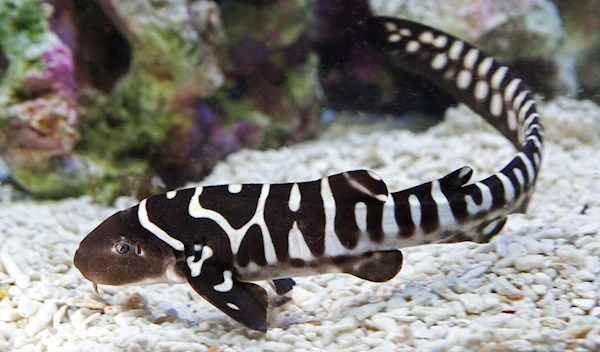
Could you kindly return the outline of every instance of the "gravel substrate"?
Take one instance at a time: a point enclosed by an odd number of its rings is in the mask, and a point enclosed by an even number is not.
[[[158,285],[142,287],[100,287],[100,297],[72,265],[73,254],[84,235],[115,210],[131,205],[131,199],[122,199],[112,208],[99,207],[85,197],[57,202],[5,201],[0,207],[0,297],[0,351],[17,351],[292,351],[314,350],[375,351],[594,351],[600,350],[600,308],[598,304],[600,261],[600,153],[599,140],[600,108],[591,103],[562,99],[540,107],[547,132],[546,155],[537,188],[527,214],[513,214],[502,232],[485,245],[470,243],[422,246],[403,250],[405,263],[398,277],[380,285],[341,274],[299,278],[297,286],[285,297],[271,296],[268,333],[263,334],[245,329],[202,299],[186,285]],[[445,122],[419,135],[405,131],[348,132],[337,138],[331,131],[318,140],[275,151],[241,151],[219,165],[204,183],[302,181],[356,168],[369,168],[379,173],[393,191],[436,178],[466,164],[475,168],[478,180],[502,167],[516,153],[507,141],[464,107],[448,111]]]

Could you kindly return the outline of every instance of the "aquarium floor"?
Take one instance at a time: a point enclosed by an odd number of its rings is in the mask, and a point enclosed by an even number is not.
[[[597,351],[600,347],[600,308],[597,301],[600,288],[600,147],[598,143],[600,109],[592,103],[563,99],[542,106],[543,122],[547,128],[545,157],[537,189],[526,214],[513,214],[502,232],[486,244],[463,243],[448,245],[434,245],[404,249],[404,266],[397,277],[379,285],[347,275],[326,275],[297,279],[298,285],[284,298],[271,294],[268,333],[263,334],[243,328],[202,299],[187,285],[158,285],[142,287],[100,287],[100,296],[72,265],[72,256],[86,233],[119,208],[132,204],[130,199],[120,199],[112,209],[93,204],[89,197],[54,202],[8,201],[0,205],[0,296],[0,351],[311,351]],[[326,132],[321,139],[278,150],[238,152],[219,165],[203,183],[302,181],[354,168],[369,168],[379,173],[393,191],[437,178],[465,164],[475,168],[477,180],[500,169],[515,153],[509,143],[465,108],[448,110],[445,122],[419,134],[399,130],[364,133],[349,131]]]

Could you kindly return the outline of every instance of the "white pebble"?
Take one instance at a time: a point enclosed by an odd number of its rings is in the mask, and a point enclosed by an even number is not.
[[[522,271],[530,271],[534,269],[542,268],[550,263],[547,257],[540,255],[525,255],[515,259],[514,266],[517,270]]]
[[[22,318],[23,317],[19,314],[17,309],[8,307],[0,307],[0,321],[5,322],[14,322]]]
[[[586,255],[585,251],[579,250],[574,247],[570,245],[563,245],[556,250],[556,253],[559,258],[568,264],[576,266],[580,266],[584,264]]]
[[[30,318],[34,316],[42,306],[42,303],[35,301],[32,300],[27,297],[23,297],[19,300],[18,309],[17,307],[18,313],[19,315],[24,318]]]
[[[27,288],[30,284],[30,280],[29,276],[23,273],[23,272],[16,263],[12,257],[8,253],[4,252],[0,252],[0,259],[8,275],[14,279],[17,286],[21,289]]]
[[[42,307],[38,311],[36,315],[31,319],[25,328],[25,331],[31,336],[36,334],[49,325],[57,311],[57,306],[53,303],[44,303]]]
[[[590,310],[594,307],[596,306],[596,300],[592,299],[588,299],[583,298],[579,299],[572,299],[571,302],[574,306],[578,307],[586,311]]]

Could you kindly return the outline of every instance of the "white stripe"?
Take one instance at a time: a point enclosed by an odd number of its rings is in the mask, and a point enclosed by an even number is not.
[[[214,286],[213,287],[214,290],[220,292],[226,292],[230,291],[233,287],[232,272],[228,270],[227,270],[223,272],[224,282],[220,284],[218,284]]]
[[[168,199],[172,199],[177,195],[177,191],[175,190],[171,190],[173,191],[166,192],[166,198]]]
[[[421,204],[417,196],[413,194],[411,194],[408,198],[408,202],[410,207],[411,213],[411,217],[415,227],[420,228],[422,215],[421,214]]]
[[[239,310],[241,309],[236,305],[232,303],[228,302],[225,304],[230,308],[234,310],[240,311]]]
[[[433,42],[433,45],[437,48],[441,48],[445,47],[448,41],[447,38],[447,36],[443,35],[439,35],[438,38],[437,36]]]
[[[525,120],[525,115],[534,103],[534,101],[532,100],[528,100],[528,101],[523,104],[523,105],[519,110],[519,120],[521,121]]]
[[[387,22],[383,25],[385,25],[386,29],[390,32],[396,31],[398,29],[395,23],[391,22]]]
[[[390,196],[387,202],[384,204],[382,222],[382,227],[384,232],[386,236],[390,236],[396,239],[396,235],[398,232],[398,227],[397,222],[395,216],[395,205],[393,197]]]
[[[301,194],[299,189],[299,185],[296,183],[291,187],[290,197],[288,202],[288,206],[289,208],[292,212],[296,212],[300,208],[301,200]]]
[[[513,109],[516,111],[518,111],[521,106],[522,103],[528,93],[528,91],[521,91],[514,100],[513,103]],[[522,121],[521,119],[520,121]]]
[[[419,50],[420,46],[419,42],[414,40],[410,40],[406,45],[406,46],[405,50],[410,53],[411,53],[415,52]]]
[[[442,228],[446,230],[453,229],[456,227],[456,220],[453,214],[448,200],[441,190],[440,182],[436,180],[432,182],[431,191],[431,195],[436,204],[438,213],[439,222]]]
[[[490,103],[490,113],[494,116],[500,116],[500,115],[502,111],[502,99],[499,93],[494,93],[492,96]]]
[[[447,57],[445,53],[441,53],[436,55],[435,56],[431,62],[431,67],[436,70],[439,70],[445,67],[447,63]]]
[[[296,258],[301,259],[307,261],[311,261],[313,258],[312,252],[310,250],[300,229],[299,229],[296,221],[295,220],[288,235],[288,244],[289,254],[290,258]]]
[[[504,174],[501,172],[499,172],[495,174],[502,184],[504,189],[505,200],[506,204],[512,202],[515,198],[515,190],[513,185],[509,178]]]
[[[538,153],[534,153],[533,156],[534,157],[536,166],[539,167],[541,162],[541,158],[539,154]]]
[[[449,50],[449,58],[453,60],[458,60],[462,51],[464,47],[464,43],[463,42],[459,40],[455,40],[452,44]]]
[[[519,189],[522,190],[523,190],[525,183],[524,176],[521,170],[517,167],[513,169],[513,173],[517,179],[517,180],[519,184]]]
[[[473,185],[480,189],[481,196],[482,200],[481,205],[477,205],[474,201],[471,195],[465,195],[465,201],[467,205],[467,210],[471,216],[473,216],[481,211],[486,211],[490,209],[492,204],[493,199],[490,188],[486,185],[481,182],[477,182],[473,184]]]
[[[191,276],[196,277],[200,275],[204,262],[213,256],[213,250],[207,246],[203,246],[201,250],[201,256],[198,262],[194,262],[194,256],[190,256],[186,258],[186,262],[191,271]]]
[[[491,78],[491,85],[492,89],[497,90],[499,90],[502,83],[508,70],[509,69],[505,66],[500,66],[494,73]]]
[[[140,202],[138,209],[138,219],[142,227],[143,227],[154,235],[161,240],[166,243],[173,248],[178,251],[184,251],[184,244],[180,241],[172,237],[162,229],[150,221],[147,210],[146,206],[147,198]]]
[[[488,95],[489,89],[487,82],[483,80],[479,80],[476,84],[475,89],[475,95],[476,99],[481,100],[485,99]]]
[[[521,158],[521,159],[525,165],[527,173],[528,173],[528,184],[530,184],[534,181],[535,173],[534,168],[531,162],[531,161],[524,153],[521,152],[516,155]]]
[[[426,32],[421,33],[418,38],[421,42],[425,44],[429,44],[433,42],[434,38],[434,37],[433,33],[429,31],[424,31]]]
[[[507,113],[507,121],[509,129],[514,131],[515,130],[516,130],[518,126],[517,117],[516,112],[515,114],[514,110],[508,110]]]
[[[474,48],[471,48],[465,56],[463,62],[464,67],[467,69],[472,70],[478,58],[479,54],[479,50]]]
[[[344,247],[339,240],[335,232],[334,225],[335,214],[336,210],[335,201],[330,187],[328,178],[323,178],[321,181],[321,193],[325,214],[325,256],[335,256],[347,254],[349,250]]]
[[[514,95],[519,86],[521,79],[512,79],[505,89],[504,94],[504,100],[508,103],[510,103],[514,97]]]
[[[344,178],[347,180],[349,185],[355,189],[362,193],[370,196],[382,202],[383,203],[387,201],[388,195],[386,194],[376,194],[370,191],[369,189],[353,178],[347,173],[343,173]]]
[[[399,34],[393,33],[388,36],[388,41],[393,43],[398,42],[401,40],[401,36]]]
[[[367,230],[367,207],[365,203],[361,202],[357,202],[355,205],[354,210],[354,214],[356,222],[358,227],[361,231],[366,232]]]
[[[480,63],[477,70],[478,71],[478,75],[480,78],[486,76],[489,72],[492,66],[493,62],[493,58],[489,57],[485,57]]]
[[[472,79],[472,75],[470,71],[465,70],[461,70],[458,75],[456,84],[458,88],[463,89],[464,89],[468,88],[471,83]]]

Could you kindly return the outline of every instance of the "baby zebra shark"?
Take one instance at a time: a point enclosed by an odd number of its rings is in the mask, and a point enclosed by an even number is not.
[[[462,40],[423,25],[395,18],[375,17],[366,21],[368,41],[376,47],[396,55],[406,67],[427,77],[449,92],[454,98],[467,104],[512,141],[520,151],[502,170],[478,182],[470,183],[471,167],[462,167],[439,179],[390,194],[384,181],[373,172],[364,170],[351,171],[308,182],[273,184],[253,184],[206,186],[172,191],[144,199],[138,205],[114,214],[92,231],[81,243],[74,257],[74,264],[93,285],[141,285],[159,283],[189,283],[196,292],[232,318],[252,329],[266,332],[268,298],[265,289],[250,281],[271,280],[279,294],[289,291],[295,283],[290,277],[335,273],[347,273],[366,280],[382,282],[393,278],[401,268],[403,258],[399,248],[434,243],[448,243],[468,240],[484,243],[501,230],[508,214],[525,211],[536,181],[542,158],[542,129],[532,96],[508,68]]]

